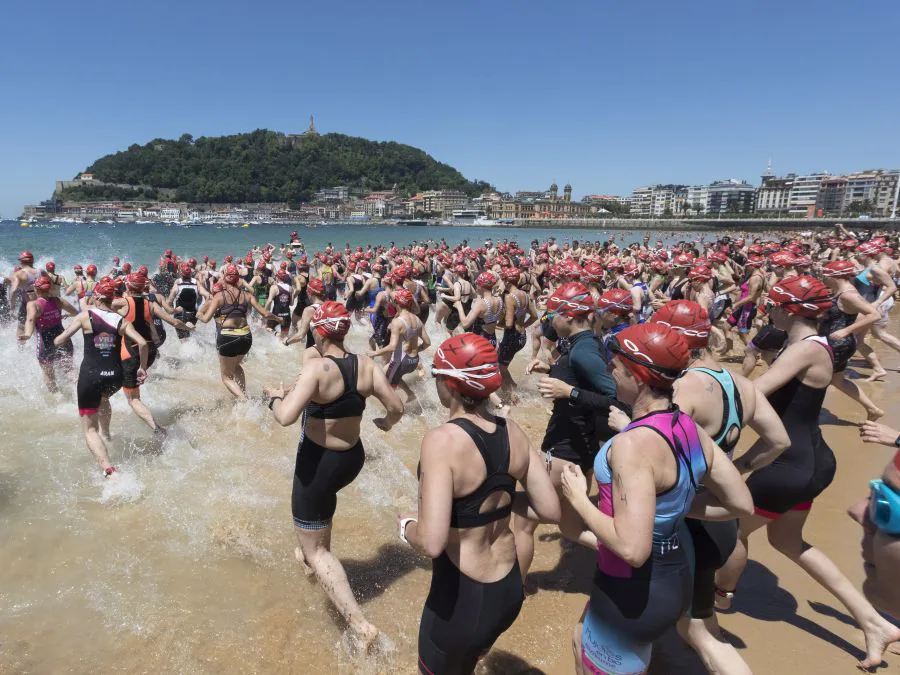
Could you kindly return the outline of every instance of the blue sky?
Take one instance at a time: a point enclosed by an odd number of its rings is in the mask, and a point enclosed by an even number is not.
[[[72,177],[99,156],[159,137],[217,135],[266,128],[289,132],[303,131],[312,112],[320,130],[409,143],[460,169],[467,177],[489,180],[503,190],[542,189],[552,182],[573,184],[576,197],[590,193],[629,193],[637,185],[660,182],[703,183],[730,176],[757,182],[771,156],[775,172],[848,171],[900,164],[900,143],[897,132],[900,58],[895,49],[900,3],[890,0],[861,3],[795,0],[745,3],[648,1],[543,3],[494,0],[443,2],[260,1],[50,2],[17,3],[3,13],[0,88],[0,214],[17,216],[23,204],[50,196],[55,179]]]

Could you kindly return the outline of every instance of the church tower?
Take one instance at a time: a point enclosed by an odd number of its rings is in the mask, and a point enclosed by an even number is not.
[[[319,134],[315,127],[314,121],[314,117],[311,113],[309,120],[309,126],[307,130],[303,135],[308,135],[315,136]]]
[[[564,202],[571,202],[572,192],[572,187],[569,183],[564,186]]]

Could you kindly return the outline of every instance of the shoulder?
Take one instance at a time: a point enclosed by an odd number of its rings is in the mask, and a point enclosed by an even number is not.
[[[435,428],[428,430],[423,436],[421,444],[421,459],[423,464],[447,463],[450,455],[459,448],[465,433],[454,424],[445,423]]]
[[[659,434],[650,427],[642,426],[618,434],[614,437],[608,452],[610,466],[625,467],[649,466],[652,462],[651,452],[662,447],[658,444],[667,443]]]

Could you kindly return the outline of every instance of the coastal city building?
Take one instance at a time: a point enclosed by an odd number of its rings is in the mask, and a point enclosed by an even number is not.
[[[793,182],[788,203],[788,214],[795,216],[814,217],[819,191],[823,181],[831,175],[827,172],[821,172],[796,177]]]
[[[768,173],[762,177],[761,187],[757,188],[755,209],[757,213],[777,215],[787,214],[789,206],[791,191],[797,174],[790,173],[783,177],[777,177]]]
[[[712,215],[729,213],[736,214],[749,214],[753,212],[755,204],[756,188],[745,181],[741,181],[734,179],[715,181],[708,186],[708,197],[705,212]]]

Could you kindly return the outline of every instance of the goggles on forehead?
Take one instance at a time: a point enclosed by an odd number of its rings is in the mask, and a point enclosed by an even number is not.
[[[316,327],[323,326],[330,332],[339,332],[344,322],[350,323],[350,317],[329,317],[315,321],[310,322],[310,327]]]
[[[870,481],[870,490],[869,517],[879,530],[885,534],[893,536],[900,536],[900,494],[891,486],[879,479]]]

